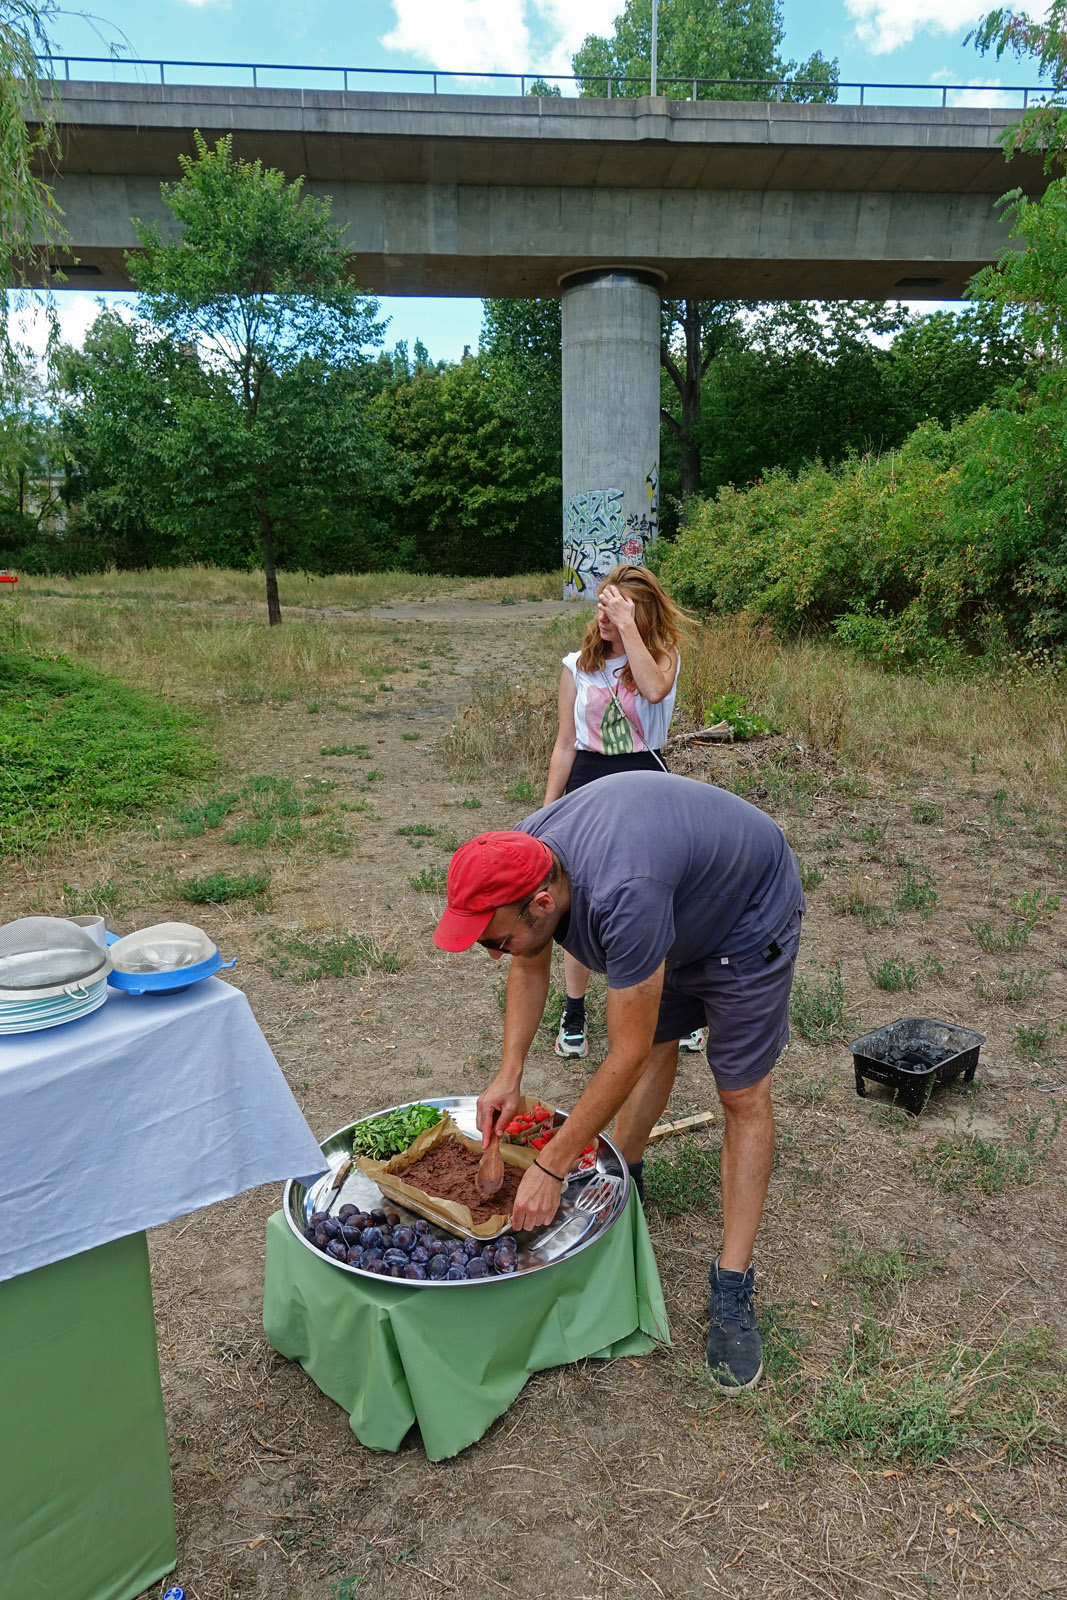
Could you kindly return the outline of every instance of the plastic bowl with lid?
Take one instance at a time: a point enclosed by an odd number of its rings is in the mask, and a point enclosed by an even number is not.
[[[150,926],[117,941],[108,948],[113,968],[108,981],[114,987],[135,995],[149,993],[172,993],[186,988],[220,970],[230,970],[236,963],[236,957],[225,963],[210,937],[201,929],[191,924],[168,922]]]

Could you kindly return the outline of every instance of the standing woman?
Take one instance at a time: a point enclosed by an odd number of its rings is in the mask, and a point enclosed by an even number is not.
[[[673,711],[680,668],[679,640],[686,621],[653,574],[643,567],[620,563],[606,575],[599,589],[596,615],[587,628],[580,650],[564,656],[559,691],[559,727],[549,766],[544,805],[599,778],[618,772],[667,769],[659,753],[666,740]],[[563,1057],[587,1056],[585,1005],[589,969],[565,952],[566,999],[554,1050]],[[681,1041],[683,1049],[700,1050],[704,1042],[702,1029]]]

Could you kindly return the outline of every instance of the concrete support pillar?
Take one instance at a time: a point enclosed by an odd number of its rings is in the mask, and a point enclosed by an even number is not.
[[[606,267],[580,272],[561,279],[562,323],[563,553],[565,597],[593,600],[598,578],[620,560],[641,564],[645,546],[658,532],[660,401],[660,273]]]

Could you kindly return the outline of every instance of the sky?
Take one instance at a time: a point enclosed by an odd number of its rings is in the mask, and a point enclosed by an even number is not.
[[[93,18],[72,11],[59,15],[54,28],[56,52],[105,57],[115,51],[136,59],[385,70],[365,77],[367,88],[416,90],[420,81],[401,76],[401,69],[456,72],[455,88],[472,92],[518,92],[517,84],[477,78],[477,73],[569,73],[573,54],[588,33],[609,33],[621,0],[301,0],[183,0],[92,0]],[[1035,83],[1034,73],[1014,62],[980,58],[963,38],[993,0],[784,0],[785,54],[801,61],[817,50],[838,58],[842,83],[928,85],[929,104],[940,104],[942,86],[949,86],[948,104],[1019,104],[1004,86]],[[381,299],[381,317],[389,319],[385,343],[421,338],[433,359],[458,360],[465,345],[477,346],[482,317],[481,300],[394,297]],[[122,304],[128,297],[64,291],[58,298],[63,335],[78,343],[96,314],[98,300]],[[330,73],[296,73],[259,74],[260,84],[338,86],[341,81]],[[71,66],[71,77],[151,77],[143,69],[109,64]],[[167,68],[167,80],[203,83],[245,81],[230,72]],[[880,97],[918,105],[924,98],[913,91]],[[856,94],[842,89],[840,100],[855,102]]]

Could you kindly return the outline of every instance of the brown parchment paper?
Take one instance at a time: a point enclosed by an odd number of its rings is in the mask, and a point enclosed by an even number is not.
[[[414,1212],[460,1236],[489,1240],[507,1231],[510,1226],[510,1216],[496,1213],[483,1223],[475,1224],[469,1207],[433,1196],[404,1180],[403,1174],[423,1156],[446,1141],[459,1143],[473,1154],[481,1155],[482,1143],[462,1133],[448,1113],[444,1112],[439,1122],[419,1135],[405,1151],[397,1153],[385,1162],[366,1157],[359,1158],[356,1164],[379,1188],[383,1194]],[[538,1152],[528,1148],[501,1143],[500,1150],[504,1164],[524,1170],[532,1164]]]

